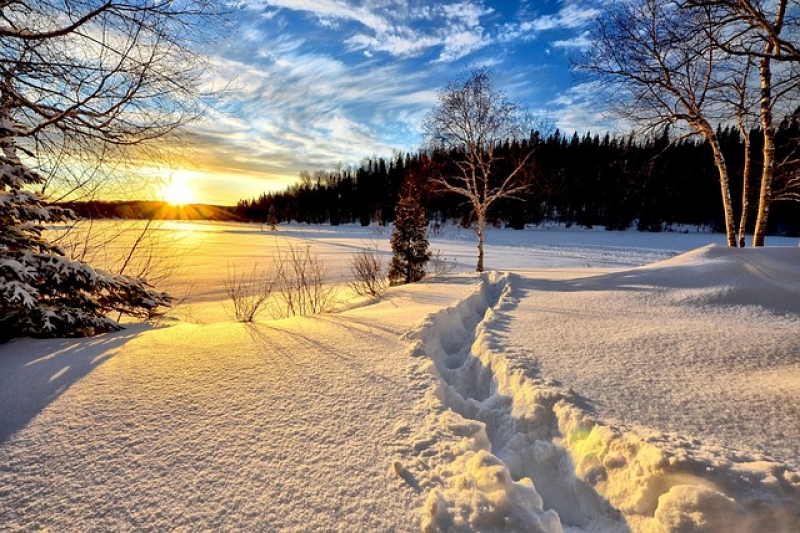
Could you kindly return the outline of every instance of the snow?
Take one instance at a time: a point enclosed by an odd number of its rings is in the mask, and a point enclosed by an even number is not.
[[[275,233],[242,224],[172,223],[160,227],[175,265],[172,288],[183,301],[156,327],[139,325],[91,339],[16,340],[0,347],[0,531],[512,531],[571,532],[796,531],[800,529],[800,254],[796,239],[769,239],[769,249],[730,250],[721,236],[696,232],[649,234],[554,228],[489,232],[486,275],[474,275],[474,234],[448,226],[432,240],[432,248],[458,264],[455,271],[417,284],[391,288],[382,299],[357,299],[343,290],[337,313],[240,325],[227,318],[222,283],[229,264],[244,269],[267,264],[278,248],[307,241],[331,267],[330,282],[344,282],[352,253],[372,241],[388,254],[386,228],[282,226]]]

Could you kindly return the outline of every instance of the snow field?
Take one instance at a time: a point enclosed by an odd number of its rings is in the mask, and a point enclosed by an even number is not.
[[[7,429],[0,436],[0,532],[24,532],[44,530],[65,532],[138,531],[256,531],[329,532],[418,531],[418,497],[388,468],[394,456],[394,427],[398,419],[414,420],[413,406],[423,392],[407,388],[405,346],[400,337],[410,324],[434,310],[452,303],[470,291],[472,277],[398,288],[380,302],[339,314],[263,322],[252,326],[227,322],[204,325],[177,323],[156,329],[138,327],[91,339],[63,340],[17,340],[0,348],[0,428]]]
[[[427,497],[422,522],[424,531],[611,531],[669,532],[688,531],[794,531],[800,521],[800,477],[780,463],[740,455],[695,443],[686,450],[659,442],[653,431],[640,433],[604,424],[590,415],[581,396],[541,376],[529,358],[510,355],[502,332],[508,328],[521,293],[513,288],[521,282],[519,276],[492,274],[484,278],[477,292],[455,306],[438,312],[407,337],[413,341],[412,355],[430,360],[416,365],[413,373],[428,372],[437,378],[422,408],[433,413],[424,429],[409,439],[417,461],[409,461],[409,474],[434,487]],[[772,264],[773,276],[781,271],[781,262],[755,260],[759,265]],[[746,293],[753,288],[734,278],[734,285]],[[745,263],[744,270],[753,271],[753,261]],[[712,248],[705,255],[725,254]],[[693,263],[692,254],[681,262]],[[708,280],[696,280],[701,287]]]
[[[140,326],[91,339],[17,340],[0,347],[0,531],[263,531],[292,532],[453,531],[584,532],[797,531],[800,527],[800,344],[800,259],[796,239],[770,239],[792,248],[732,251],[712,246],[642,268],[630,268],[715,242],[720,236],[570,230],[490,231],[486,265],[517,273],[455,274],[389,290],[384,298],[345,301],[334,314],[272,321],[265,317],[251,327],[231,322],[225,313],[222,283],[228,263],[244,270],[270,260],[276,246],[309,244],[331,267],[331,282],[346,280],[348,259],[367,242],[377,242],[388,253],[387,228],[281,226],[276,234],[243,224],[179,223],[161,228],[179,265],[176,287],[192,287],[181,305],[156,329]],[[474,266],[474,234],[449,227],[431,243],[465,272]]]

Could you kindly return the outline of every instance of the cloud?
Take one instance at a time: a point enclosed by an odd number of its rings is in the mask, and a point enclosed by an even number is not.
[[[530,13],[526,10],[522,11],[521,18],[517,21],[504,26],[498,38],[501,42],[509,42],[536,38],[541,32],[561,30],[573,30],[585,27],[601,15],[601,11],[595,7],[591,7],[582,2],[567,2],[556,13],[540,15]]]
[[[490,38],[484,34],[481,27],[473,28],[456,28],[450,31],[443,40],[442,44],[444,48],[437,61],[444,62],[451,62],[465,57],[473,52],[488,46],[491,42]]]
[[[373,54],[377,52],[385,52],[397,57],[416,57],[430,48],[443,44],[438,37],[420,35],[407,29],[390,34],[374,35],[358,34],[351,37],[345,41],[349,48],[355,50],[361,50],[366,54]]]
[[[562,133],[570,134],[574,131],[583,132],[592,131],[598,133],[607,131],[618,132],[628,130],[630,126],[623,121],[611,116],[599,105],[594,97],[601,89],[597,82],[577,84],[563,94],[558,96],[547,103],[548,113]]]
[[[434,5],[384,0],[369,0],[356,4],[347,0],[259,0],[249,5],[281,9],[306,14],[312,17],[319,26],[328,30],[336,29],[342,32],[342,41],[350,51],[359,51],[365,54],[385,53],[398,58],[418,57],[433,50],[439,50],[437,61],[456,61],[488,45],[493,41],[481,25],[481,19],[493,13],[493,9],[485,7],[482,1],[464,1]],[[339,24],[353,23],[356,27],[346,30]]]
[[[571,39],[560,40],[556,40],[551,43],[552,46],[556,48],[567,49],[574,49],[583,50],[587,49],[591,46],[592,42],[589,38],[589,32],[587,31]]]
[[[586,7],[579,4],[567,4],[557,13],[553,15],[545,15],[537,18],[528,23],[529,28],[534,31],[543,31],[557,29],[574,29],[583,27],[598,17],[601,13],[598,9]]]
[[[344,0],[262,0],[250,3],[253,5],[261,5],[304,12],[314,15],[324,25],[328,25],[335,20],[355,21],[377,32],[387,31],[392,25],[382,16],[376,13],[377,6],[367,2],[360,6],[355,6]]]
[[[440,5],[440,8],[445,18],[450,21],[460,21],[464,26],[473,28],[480,26],[482,17],[489,15],[495,11],[491,8],[485,8],[482,4],[478,4],[469,2],[458,2],[460,3]]]

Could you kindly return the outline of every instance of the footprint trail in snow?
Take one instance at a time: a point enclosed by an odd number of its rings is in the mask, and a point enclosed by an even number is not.
[[[738,465],[719,456],[713,462],[660,449],[652,441],[593,420],[576,393],[538,375],[533,360],[510,352],[502,333],[521,294],[515,292],[514,274],[486,273],[474,293],[458,303],[433,314],[406,336],[416,361],[410,372],[417,387],[428,389],[420,407],[428,413],[424,426],[414,433],[402,423],[395,430],[406,442],[403,463],[395,462],[395,471],[427,494],[422,512],[422,531],[519,531],[531,532],[590,531],[618,532],[723,531],[759,531],[768,523],[771,531],[790,531],[800,518],[800,480],[778,465]]]

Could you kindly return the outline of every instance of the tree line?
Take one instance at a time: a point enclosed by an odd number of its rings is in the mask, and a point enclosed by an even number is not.
[[[673,140],[666,128],[658,136],[647,138],[592,133],[565,135],[557,130],[545,136],[535,130],[523,141],[506,141],[497,147],[498,176],[508,175],[502,167],[504,161],[518,161],[523,154],[531,153],[522,170],[531,177],[529,188],[514,198],[500,199],[488,209],[487,223],[520,229],[527,225],[550,222],[585,227],[603,226],[611,231],[634,227],[641,231],[664,231],[686,224],[724,232],[725,216],[719,198],[720,193],[714,156],[707,139],[694,137]],[[427,149],[412,153],[398,154],[391,158],[371,157],[354,166],[341,165],[330,171],[302,172],[299,181],[282,192],[272,192],[238,202],[234,212],[244,220],[266,222],[271,207],[278,222],[346,224],[385,224],[394,220],[402,182],[410,179],[422,184],[420,199],[432,224],[452,222],[467,226],[474,222],[474,211],[462,197],[446,193],[433,178],[458,164],[458,155],[442,149]],[[776,158],[782,162],[775,178],[776,189],[798,178],[800,167],[797,155],[800,134],[800,114],[796,113],[782,121],[776,131]],[[745,163],[745,141],[736,126],[718,127],[715,134],[727,159],[732,189],[741,190]],[[768,234],[800,235],[800,203],[779,201],[773,206]],[[758,128],[753,129],[749,146],[750,176],[761,173],[762,149]],[[732,199],[734,210],[740,214],[742,203],[740,196]],[[748,195],[756,200],[759,191],[753,186]],[[754,219],[751,215],[748,230],[753,231]],[[753,200],[747,209],[755,209]]]
[[[753,233],[753,246],[763,246],[773,201],[785,198],[788,192],[777,183],[782,164],[778,151],[778,130],[781,120],[800,104],[797,80],[800,75],[800,19],[796,0],[638,0],[610,4],[588,33],[589,48],[575,63],[577,69],[594,87],[594,98],[644,129],[676,124],[704,138],[713,154],[724,215],[728,246],[744,246],[749,211],[750,172],[744,172],[741,218],[735,218],[733,200],[736,194],[727,156],[713,126],[717,122],[734,122],[745,140],[745,169],[750,166],[748,145],[756,140],[749,134],[756,125],[760,128],[761,172],[752,179],[759,191],[755,207],[756,224]],[[799,182],[795,178],[792,183],[795,198]]]

